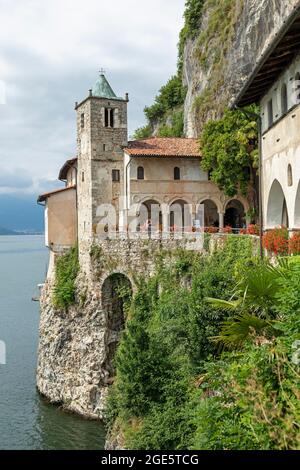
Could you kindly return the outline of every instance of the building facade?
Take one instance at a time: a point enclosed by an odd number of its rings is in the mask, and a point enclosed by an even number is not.
[[[300,5],[298,5],[277,34],[241,92],[236,104],[240,106],[244,106],[256,102],[260,103],[261,114],[262,142],[262,196],[263,224],[265,231],[276,227],[285,226],[292,232],[300,230],[300,89]]]
[[[59,179],[65,183],[65,188],[41,195],[38,201],[46,206],[45,214],[46,222],[46,245],[54,252],[58,252],[79,242],[79,252],[99,238],[113,232],[119,236],[132,232],[138,237],[145,231],[149,236],[151,226],[151,236],[167,237],[177,231],[195,231],[195,223],[201,219],[201,226],[223,229],[226,224],[238,229],[244,227],[249,206],[248,200],[240,196],[233,198],[227,198],[210,179],[208,173],[200,168],[201,153],[197,139],[177,138],[152,138],[127,142],[127,116],[128,94],[123,98],[117,97],[102,73],[87,98],[75,106],[77,117],[77,157],[66,161],[59,173]]]

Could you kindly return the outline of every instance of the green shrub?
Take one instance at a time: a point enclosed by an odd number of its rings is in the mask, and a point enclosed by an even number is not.
[[[255,119],[246,117],[241,111],[237,111],[227,110],[222,118],[218,120],[212,120],[206,123],[200,141],[202,156],[201,165],[204,170],[211,171],[211,178],[214,183],[230,197],[234,196],[240,191],[246,194],[250,184],[254,185],[256,172],[258,165],[257,138],[257,124]],[[251,108],[250,111],[257,111],[257,108]]]
[[[182,83],[182,76],[176,75],[171,78],[160,90],[158,94],[155,99],[155,103],[150,107],[146,107],[144,111],[146,116],[149,121],[158,120],[169,110],[172,110],[183,104],[184,102],[186,91]]]
[[[203,370],[203,365],[210,354],[218,355],[217,347],[209,338],[219,332],[220,324],[228,312],[216,311],[204,299],[216,293],[226,299],[231,293],[234,280],[234,263],[244,255],[251,256],[252,246],[250,238],[229,236],[225,246],[212,257],[203,257],[198,254],[180,250],[172,254],[163,252],[157,260],[156,275],[148,281],[142,281],[132,303],[126,330],[117,353],[117,372],[116,381],[110,392],[108,410],[108,417],[110,424],[115,420],[123,423],[126,447],[140,449],[183,449],[192,446],[195,424],[192,419],[194,405],[191,400],[195,373]]]
[[[55,282],[53,296],[53,303],[55,308],[60,309],[66,309],[65,310],[75,302],[75,298],[76,288],[75,282],[79,271],[78,252],[77,246],[72,248],[65,254],[61,256],[56,260],[55,273]]]

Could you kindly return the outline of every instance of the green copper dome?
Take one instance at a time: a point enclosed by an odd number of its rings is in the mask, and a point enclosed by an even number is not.
[[[92,96],[95,97],[110,99],[121,99],[123,98],[118,98],[112,89],[106,78],[102,72],[99,76],[99,77],[92,90]]]

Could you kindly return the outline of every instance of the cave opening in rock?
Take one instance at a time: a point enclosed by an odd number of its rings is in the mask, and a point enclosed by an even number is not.
[[[132,295],[132,286],[128,277],[120,273],[114,273],[105,280],[102,286],[102,306],[106,316],[106,322],[107,329],[106,333],[107,343],[107,354],[104,367],[108,373],[108,378],[109,380],[113,378],[115,374],[115,369],[114,362],[115,356],[121,337],[122,331],[124,330],[126,319],[125,308],[126,304],[130,299]]]

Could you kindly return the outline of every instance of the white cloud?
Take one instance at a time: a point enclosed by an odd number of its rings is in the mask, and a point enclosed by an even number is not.
[[[107,77],[118,95],[130,94],[129,113],[129,133],[144,123],[143,109],[146,104],[151,104],[157,91],[176,70],[178,33],[181,27],[185,0],[88,0],[14,0],[0,0],[0,79],[6,83],[6,105],[0,105],[0,171],[11,172],[18,168],[18,172],[29,173],[34,181],[55,179],[60,166],[66,158],[74,155],[76,141],[74,103],[84,98],[97,77],[98,70],[103,66],[107,71]]]

